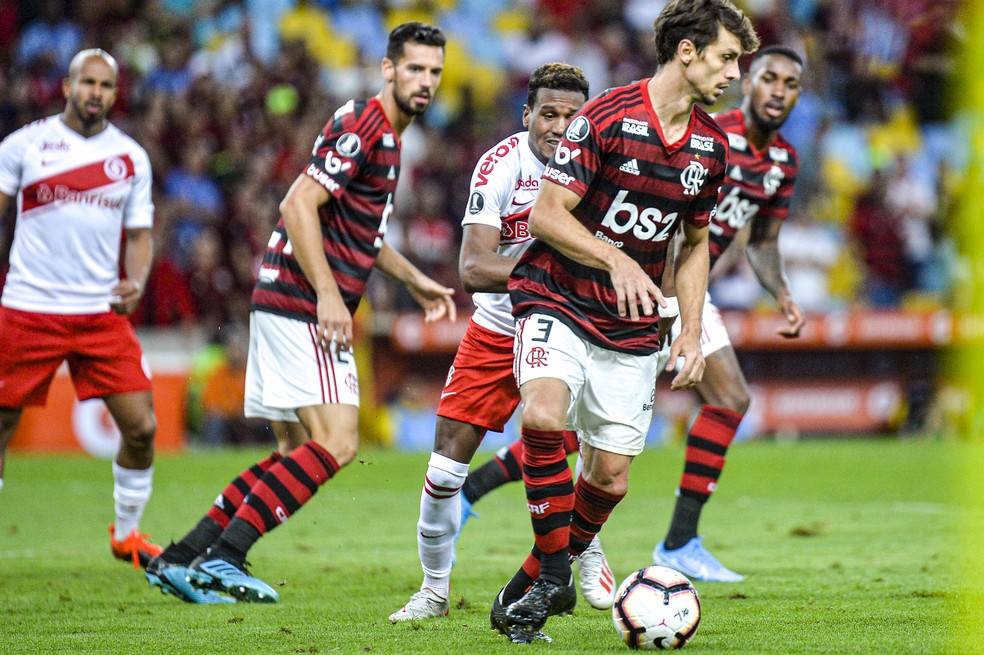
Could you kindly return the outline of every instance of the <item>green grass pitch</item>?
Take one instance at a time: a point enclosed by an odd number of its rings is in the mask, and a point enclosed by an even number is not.
[[[426,454],[369,449],[323,489],[301,513],[260,541],[250,554],[253,573],[278,587],[283,601],[276,605],[192,606],[148,588],[141,573],[109,557],[107,531],[112,515],[110,463],[80,458],[11,455],[0,501],[0,653],[148,653],[363,653],[492,654],[509,652],[616,653],[628,651],[615,635],[609,613],[593,610],[582,601],[572,617],[550,619],[546,627],[555,643],[516,647],[488,628],[491,598],[519,564],[533,541],[520,485],[509,485],[482,500],[459,542],[457,565],[452,576],[452,613],[447,619],[392,625],[386,618],[417,589],[422,575],[416,555],[415,524]],[[733,446],[719,490],[706,509],[701,527],[707,545],[724,563],[748,576],[739,584],[697,583],[703,606],[702,626],[686,650],[695,653],[984,653],[984,617],[980,544],[984,542],[980,469],[984,447],[955,442],[841,439],[790,443],[758,442]],[[649,563],[652,548],[665,532],[683,456],[680,445],[648,450],[633,463],[630,492],[600,535],[618,579]],[[253,451],[193,452],[157,459],[154,494],[142,525],[160,543],[183,536],[229,479],[264,453]]]

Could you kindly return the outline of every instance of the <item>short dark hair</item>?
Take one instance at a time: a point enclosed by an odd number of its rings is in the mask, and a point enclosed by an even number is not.
[[[729,0],[671,0],[664,8],[654,22],[654,39],[656,50],[657,65],[661,66],[672,60],[680,41],[688,39],[694,42],[698,52],[702,52],[706,47],[717,40],[720,25],[738,38],[744,53],[751,53],[758,49],[760,42],[748,17]]]
[[[401,24],[392,30],[389,35],[386,53],[386,57],[395,63],[405,54],[404,44],[410,41],[423,45],[439,47],[444,49],[446,44],[446,37],[440,28],[414,21]]]
[[[801,55],[793,49],[784,45],[776,44],[767,46],[756,51],[751,60],[753,62],[767,55],[778,55],[783,56],[797,63],[802,67],[805,65]]]
[[[538,90],[544,88],[555,90],[578,92],[582,93],[586,100],[589,96],[589,83],[582,70],[575,66],[563,63],[548,63],[540,66],[531,74],[528,87],[527,107],[528,105],[531,109],[536,101]]]

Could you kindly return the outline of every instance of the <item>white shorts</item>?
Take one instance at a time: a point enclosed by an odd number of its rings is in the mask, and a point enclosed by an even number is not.
[[[710,293],[705,295],[702,313],[700,345],[702,354],[705,359],[714,353],[732,345],[725,325],[718,309],[711,301]],[[659,353],[660,371],[663,370],[668,361],[672,339],[676,339],[679,335],[681,330],[681,320],[679,315],[671,327],[671,340],[667,340]],[[683,358],[679,358],[675,369],[680,370],[684,363]]]
[[[561,321],[548,315],[534,314],[519,320],[517,324],[514,364],[518,385],[540,378],[552,378],[564,381],[571,392],[571,404],[568,414],[568,427],[577,431],[582,442],[600,450],[634,457],[642,452],[652,418],[658,362],[656,355],[632,355],[599,347],[579,337]]]
[[[317,343],[317,325],[265,312],[253,311],[250,315],[250,337],[246,372],[244,413],[246,417],[259,417],[271,420],[297,422],[296,408],[329,404],[359,405],[359,388],[357,370],[353,355],[349,352],[328,353]]]

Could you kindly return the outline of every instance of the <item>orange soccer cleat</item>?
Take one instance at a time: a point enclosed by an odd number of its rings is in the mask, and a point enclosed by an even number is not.
[[[116,540],[115,535],[114,524],[109,525],[111,552],[117,558],[124,561],[131,561],[136,571],[146,567],[150,560],[163,552],[163,548],[150,542],[149,534],[139,532],[135,529],[121,541]]]

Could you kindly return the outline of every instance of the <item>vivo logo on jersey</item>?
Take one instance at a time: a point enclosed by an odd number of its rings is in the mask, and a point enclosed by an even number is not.
[[[475,186],[483,186],[488,183],[488,177],[494,169],[495,165],[520,143],[519,137],[513,136],[506,142],[501,144],[484,158],[478,170],[478,179]]]
[[[657,242],[666,240],[675,224],[678,214],[674,212],[664,216],[662,212],[655,208],[640,208],[636,205],[625,201],[629,192],[623,189],[619,191],[604,217],[601,225],[610,229],[615,233],[620,235],[631,231],[632,235],[641,240],[649,240]]]
[[[740,187],[732,187],[728,194],[717,204],[715,220],[710,224],[710,230],[719,236],[725,232],[722,224],[726,224],[736,231],[740,230],[744,225],[756,215],[759,210],[759,205],[745,198],[740,198]]]
[[[515,188],[516,191],[523,190],[539,190],[539,179],[537,178],[529,177],[524,180],[524,179],[517,180]]]
[[[310,164],[306,170],[306,174],[314,179],[331,192],[335,192],[340,189],[340,185],[327,174],[314,164]]]

